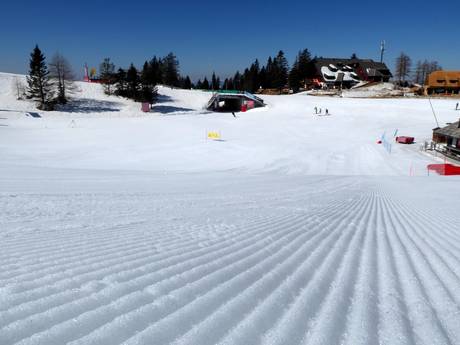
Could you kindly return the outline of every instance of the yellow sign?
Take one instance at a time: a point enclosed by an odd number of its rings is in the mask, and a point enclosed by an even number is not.
[[[219,132],[213,131],[208,131],[207,134],[207,138],[209,139],[216,140],[220,140],[221,138],[221,136]]]

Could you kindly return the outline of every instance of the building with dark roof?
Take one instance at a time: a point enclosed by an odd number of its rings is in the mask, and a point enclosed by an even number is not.
[[[451,124],[445,127],[441,128],[437,128],[433,129],[433,136],[432,140],[438,144],[446,144],[446,153],[451,156],[455,158],[460,157],[460,121]]]
[[[317,86],[326,85],[330,87],[348,88],[362,81],[373,82],[388,82],[392,76],[391,72],[384,63],[376,62],[370,59],[361,59],[355,58],[351,59],[331,58],[316,58],[311,61],[313,66],[311,80],[312,84]]]

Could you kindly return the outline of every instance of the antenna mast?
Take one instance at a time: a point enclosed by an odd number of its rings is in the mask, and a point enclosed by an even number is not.
[[[385,50],[385,41],[384,39],[381,43],[381,55],[380,62],[383,63],[383,58]]]

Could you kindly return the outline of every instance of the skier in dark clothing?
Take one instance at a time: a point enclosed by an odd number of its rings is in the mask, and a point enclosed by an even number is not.
[[[459,110],[459,102],[457,102],[456,105],[456,110]]]
[[[234,112],[232,112],[233,117],[237,118],[236,117],[236,116]]]

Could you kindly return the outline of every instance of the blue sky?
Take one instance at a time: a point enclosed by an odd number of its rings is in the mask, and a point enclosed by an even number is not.
[[[83,63],[97,67],[104,57],[111,57],[116,65],[125,67],[132,62],[139,66],[154,55],[162,56],[172,51],[178,56],[181,66],[181,73],[190,75],[195,80],[214,71],[223,77],[245,68],[257,57],[264,64],[268,56],[273,55],[280,49],[284,50],[291,63],[299,49],[307,48],[315,55],[329,57],[349,57],[353,52],[363,58],[379,59],[379,46],[382,39],[387,41],[386,63],[393,69],[396,56],[403,50],[415,61],[419,59],[437,60],[445,69],[460,69],[460,30],[458,19],[460,15],[460,1],[455,0],[443,1],[361,1],[347,2],[334,0],[314,2],[306,1],[180,1],[149,1],[145,0],[117,1],[82,0],[76,1],[35,1],[7,0],[0,5],[2,16],[0,23],[0,71],[20,73],[27,73],[29,53],[37,42],[48,58],[58,50],[70,60],[77,74],[81,76]]]

